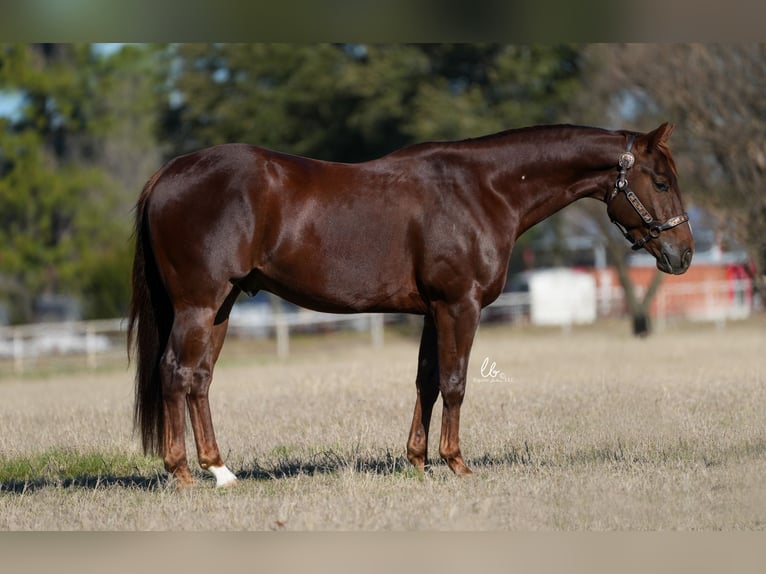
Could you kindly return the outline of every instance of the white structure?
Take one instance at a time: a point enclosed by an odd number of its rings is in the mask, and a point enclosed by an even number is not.
[[[591,323],[596,320],[597,312],[597,295],[596,282],[593,275],[567,268],[555,268],[528,273],[528,279],[530,302],[530,319],[532,324],[539,325],[565,325]]]

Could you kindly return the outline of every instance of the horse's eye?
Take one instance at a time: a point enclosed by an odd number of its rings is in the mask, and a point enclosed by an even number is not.
[[[653,183],[656,190],[660,192],[664,192],[668,191],[669,187],[668,183],[663,181],[654,181]]]

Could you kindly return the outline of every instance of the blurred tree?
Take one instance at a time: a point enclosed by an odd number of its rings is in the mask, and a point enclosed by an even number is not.
[[[114,316],[125,311],[128,298],[128,260],[129,211],[142,181],[150,174],[149,163],[155,167],[159,157],[153,132],[158,105],[154,88],[157,77],[148,72],[154,68],[147,50],[128,49],[110,58],[100,57],[88,44],[0,45],[0,90],[12,90],[22,95],[22,107],[9,118],[0,119],[0,294],[10,302],[12,321],[30,320],[35,299],[44,293],[77,295],[88,293],[82,305],[87,317]]]
[[[569,46],[528,46],[485,44],[442,45],[421,45],[420,48],[430,61],[428,76],[420,83],[413,102],[414,107],[406,130],[415,140],[432,139],[456,139],[476,136],[525,125],[565,121],[570,111],[570,102],[579,88],[580,53],[577,48]]]
[[[673,137],[673,146],[684,188],[691,199],[716,215],[722,230],[733,235],[747,249],[755,269],[756,285],[762,296],[766,299],[766,207],[766,194],[761,192],[766,182],[766,97],[766,45],[728,44],[681,44],[671,45],[641,44],[618,46],[591,46],[587,53],[588,68],[596,72],[589,75],[590,102],[603,102],[605,107],[644,121],[671,120],[680,125]]]
[[[357,161],[379,156],[416,141],[472,137],[512,127],[561,120],[578,85],[579,50],[569,46],[539,47],[463,44],[453,45],[381,45],[187,44],[171,47],[167,55],[174,71],[171,82],[174,93],[164,123],[166,137],[173,145],[173,155],[225,141],[242,141],[323,159]]]
[[[219,44],[207,45],[186,44],[171,47],[169,57],[176,72],[172,77],[173,95],[164,124],[166,136],[173,147],[171,156],[218,143],[240,141],[324,159],[359,160],[375,149],[394,127],[401,112],[398,102],[385,96],[385,83],[389,84],[390,93],[399,95],[397,77],[407,76],[414,64],[402,53],[397,60],[382,59],[377,74],[371,74],[359,63],[366,58],[366,52],[357,52],[330,45],[240,44]],[[381,101],[381,112],[376,118],[359,109],[372,100]]]

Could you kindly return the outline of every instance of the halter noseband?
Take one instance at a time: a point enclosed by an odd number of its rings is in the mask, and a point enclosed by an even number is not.
[[[656,220],[649,212],[640,200],[628,186],[627,171],[635,164],[635,156],[630,152],[635,136],[631,134],[628,138],[626,151],[620,154],[618,161],[620,171],[613,190],[606,201],[608,206],[618,193],[623,192],[630,204],[642,219],[643,225],[649,232],[641,239],[634,241],[624,226],[610,216],[611,221],[616,225],[626,239],[632,243],[632,250],[638,250],[644,247],[647,242],[658,237],[662,231],[671,229],[688,221],[690,216],[685,212],[680,215],[671,217],[663,222]]]

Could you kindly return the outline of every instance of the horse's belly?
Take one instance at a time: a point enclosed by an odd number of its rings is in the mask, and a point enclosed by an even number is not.
[[[316,255],[296,262],[274,261],[252,272],[241,285],[248,291],[267,290],[302,307],[330,313],[387,312],[421,313],[425,311],[425,304],[414,281],[409,278],[405,268],[371,263],[358,260],[346,260]]]

